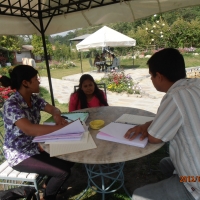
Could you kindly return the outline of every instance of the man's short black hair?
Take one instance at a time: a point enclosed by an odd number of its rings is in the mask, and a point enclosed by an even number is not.
[[[167,78],[169,81],[174,82],[175,82],[181,79],[186,78],[185,64],[184,59],[182,55],[177,49],[171,48],[166,48],[157,52],[147,61],[147,65],[149,66],[149,71],[154,77],[156,76],[156,72],[158,72]]]

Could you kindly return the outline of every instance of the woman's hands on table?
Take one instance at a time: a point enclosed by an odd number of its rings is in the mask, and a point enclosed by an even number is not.
[[[54,120],[57,126],[58,125],[67,125],[70,123],[59,114],[57,114],[53,116]]]
[[[126,139],[131,140],[135,139],[140,133],[141,135],[140,140],[142,140],[147,137],[149,136],[147,135],[149,135],[147,130],[150,125],[153,122],[151,121],[149,122],[144,123],[146,124],[136,126],[128,130],[124,136]]]
[[[69,124],[70,123],[61,116],[61,111],[57,108],[47,103],[44,109],[44,111],[52,115],[54,120],[57,126],[58,125],[63,125],[63,127]]]

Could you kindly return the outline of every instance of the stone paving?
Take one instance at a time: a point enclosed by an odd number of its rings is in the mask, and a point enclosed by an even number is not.
[[[128,74],[133,78],[134,82],[138,82],[142,89],[142,96],[133,94],[133,95],[124,94],[107,91],[107,96],[109,105],[112,106],[116,106],[133,107],[149,111],[155,113],[157,112],[157,109],[164,94],[165,93],[158,92],[154,87],[150,79],[150,76],[148,72],[148,69],[127,69],[129,70],[125,70],[125,74]],[[59,103],[68,103],[70,95],[74,90],[74,85],[78,85],[79,80],[82,74],[81,72],[80,74],[76,74],[64,77],[62,79],[56,79],[52,78],[52,82],[54,95],[54,98],[58,100]],[[94,78],[96,80],[100,80],[104,75],[105,77],[105,73],[98,73],[94,71],[92,72],[87,72],[85,73],[91,74]],[[41,86],[44,87],[49,90],[49,86],[48,79],[47,77],[41,77]]]

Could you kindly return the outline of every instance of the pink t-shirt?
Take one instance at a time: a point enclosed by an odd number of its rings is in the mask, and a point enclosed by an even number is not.
[[[77,107],[78,95],[77,93],[73,93],[72,95],[71,93],[69,104],[69,112],[75,111],[76,110],[81,109],[80,102],[79,102]],[[99,100],[96,96],[92,96],[94,97],[89,101],[87,105],[88,105],[88,108],[95,107],[105,106],[101,104]],[[103,91],[102,92],[103,93],[105,100],[106,98],[106,97]]]

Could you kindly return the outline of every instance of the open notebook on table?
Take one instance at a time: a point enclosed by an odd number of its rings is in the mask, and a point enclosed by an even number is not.
[[[145,138],[145,139],[141,141],[140,138],[141,135],[137,136],[134,140],[129,140],[125,138],[124,137],[125,133],[131,128],[132,128],[136,125],[145,123],[148,121],[154,120],[153,119],[153,117],[140,116],[127,114],[124,114],[114,122],[112,122],[106,126],[99,130],[101,131],[95,136],[99,139],[111,141],[120,143],[144,148],[147,144],[148,140],[148,138]]]
[[[88,120],[89,114],[88,112],[70,112],[68,113],[63,113],[60,115],[64,117],[65,118],[67,118],[65,119],[70,122],[72,121],[76,121],[74,120],[80,119],[80,121],[82,121],[86,122],[87,118]],[[52,115],[51,117],[47,119],[44,123],[45,124],[54,125],[55,123]]]

